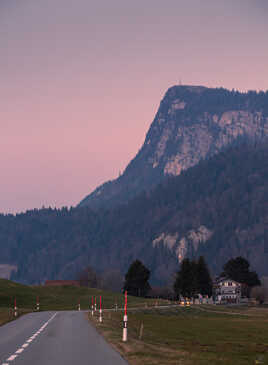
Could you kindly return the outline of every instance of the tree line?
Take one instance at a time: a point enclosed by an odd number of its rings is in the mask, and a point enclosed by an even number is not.
[[[192,298],[200,294],[203,296],[211,297],[213,290],[213,281],[207,264],[203,256],[199,256],[198,260],[186,258],[181,262],[180,268],[176,273],[173,285],[174,296],[178,298],[182,297],[187,298]],[[243,294],[249,296],[250,289],[261,284],[256,272],[250,270],[250,264],[244,257],[237,257],[229,260],[224,264],[222,273],[220,274],[220,278],[224,278],[231,279],[244,285],[245,290]],[[125,276],[123,291],[128,291],[129,295],[140,296],[147,296],[151,288],[149,283],[150,271],[140,260],[135,260],[130,266]]]

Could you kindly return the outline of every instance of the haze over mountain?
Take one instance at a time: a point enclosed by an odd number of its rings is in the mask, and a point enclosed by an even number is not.
[[[177,176],[184,170],[197,164],[200,160],[208,158],[232,145],[247,141],[257,141],[268,135],[268,92],[254,92],[242,93],[235,91],[229,91],[223,88],[215,89],[198,86],[174,86],[168,90],[162,101],[152,124],[146,136],[144,144],[134,159],[130,162],[122,175],[115,180],[107,182],[100,186],[81,202],[80,206],[87,205],[94,209],[112,207],[120,203],[125,203],[143,190],[149,190],[168,176]]]

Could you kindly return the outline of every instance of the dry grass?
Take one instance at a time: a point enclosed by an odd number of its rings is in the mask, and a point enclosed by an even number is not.
[[[0,279],[0,308],[12,308],[14,305],[14,298],[16,297],[18,308],[27,308],[33,311],[36,307],[36,300],[39,296],[40,304],[40,310],[76,310],[78,306],[78,301],[80,301],[82,311],[83,310],[88,310],[91,303],[92,296],[97,298],[97,306],[99,303],[99,297],[102,296],[102,303],[105,308],[114,308],[116,303],[122,309],[124,302],[124,295],[117,293],[91,288],[84,287],[64,286],[47,287],[45,286],[29,286],[23,285],[4,279]],[[128,296],[129,307],[143,307],[145,303],[149,306],[153,306],[156,300],[140,298]],[[159,300],[160,304],[167,302]]]
[[[251,364],[268,364],[268,308],[244,308],[241,313],[236,314],[231,310],[232,315],[221,313],[222,308],[216,312],[208,312],[216,307],[206,306],[207,313],[193,307],[189,308],[172,308],[163,310],[153,309],[141,310],[134,313],[129,313],[128,332],[128,343],[123,343],[121,339],[122,333],[122,313],[104,313],[104,320],[101,325],[95,316],[93,320],[90,315],[89,318],[109,342],[133,365],[174,365],[183,364],[187,365],[224,364],[246,365]],[[141,323],[144,324],[143,338],[139,340]]]
[[[16,319],[14,316],[14,310],[10,308],[0,308],[0,325],[2,325],[15,319]],[[18,313],[18,316],[20,316],[22,315],[30,312],[30,310],[24,309],[20,309]]]

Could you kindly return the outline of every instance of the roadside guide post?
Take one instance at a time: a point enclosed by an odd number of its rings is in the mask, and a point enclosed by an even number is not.
[[[92,301],[91,308],[91,313],[93,317],[94,314],[94,306],[93,295],[92,297]]]
[[[123,342],[126,342],[127,340],[127,319],[128,321],[127,314],[127,290],[125,293],[125,306],[124,310],[123,325],[123,339],[122,337]]]
[[[39,298],[37,295],[36,308],[36,310],[39,311],[40,307]]]
[[[101,295],[100,297],[100,304],[99,319],[100,324],[102,321],[102,306]]]
[[[14,300],[14,315],[16,318],[18,314],[17,310],[18,310],[16,303],[16,297]]]
[[[94,310],[96,311],[97,310],[96,297],[95,295],[95,306]]]
[[[82,310],[81,309],[80,303],[80,299],[79,298],[78,305],[78,311]]]

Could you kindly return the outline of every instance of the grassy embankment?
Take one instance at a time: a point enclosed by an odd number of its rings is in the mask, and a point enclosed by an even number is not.
[[[92,296],[96,296],[98,305],[100,294],[102,297],[103,308],[114,308],[116,302],[121,309],[125,298],[119,293],[115,293],[91,288],[66,286],[55,287],[35,286],[29,286],[18,284],[8,280],[0,279],[0,325],[14,318],[13,316],[14,298],[16,297],[17,306],[19,309],[19,314],[30,312],[36,310],[36,298],[39,297],[40,305],[40,310],[77,310],[79,300],[81,304],[81,310],[85,310],[89,309],[89,302],[91,303]],[[135,307],[144,306],[145,301],[143,298],[129,297],[129,303],[130,307]],[[145,300],[150,305],[153,301],[151,300]]]
[[[190,365],[225,364],[231,365],[268,364],[268,308],[227,308],[211,306],[205,306],[206,311],[200,311],[198,307],[161,309],[141,310],[134,312],[129,311],[128,320],[128,343],[121,342],[122,334],[122,313],[104,313],[104,320],[102,324],[98,323],[97,318],[93,320],[95,325],[108,341],[114,345],[124,357],[126,357],[131,365],[176,365],[181,364]],[[228,313],[220,313],[223,311]]]

